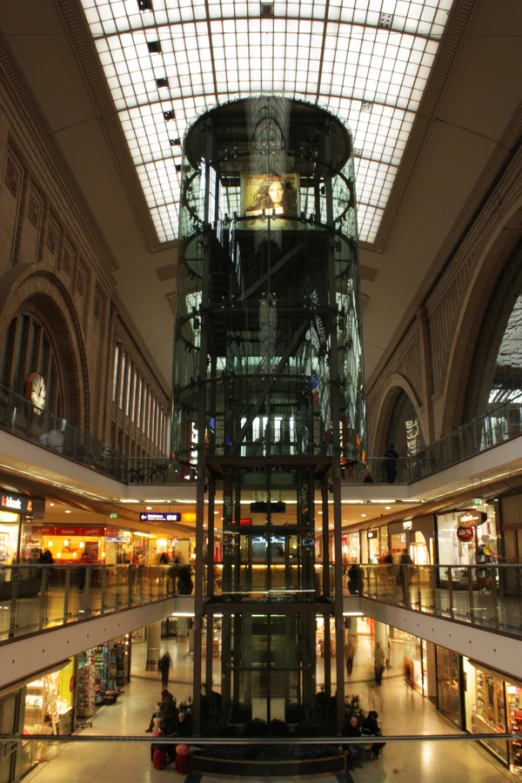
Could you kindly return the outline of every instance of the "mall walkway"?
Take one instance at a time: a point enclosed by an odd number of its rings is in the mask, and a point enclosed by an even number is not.
[[[352,772],[354,783],[383,783],[389,780],[404,783],[496,783],[520,780],[498,764],[489,754],[474,743],[463,739],[462,743],[421,742],[387,745],[380,760],[365,763],[364,768]],[[29,783],[123,783],[176,783],[187,779],[172,770],[155,771],[150,763],[149,744],[102,742],[92,745],[69,744],[63,747],[53,760],[38,767],[24,779]],[[387,674],[381,688],[376,688],[369,676],[371,669],[370,641],[368,637],[360,637],[352,678],[346,688],[346,694],[359,694],[363,709],[376,709],[383,720],[384,733],[405,734],[444,734],[457,733],[428,700],[412,690],[404,683],[400,666],[403,650],[401,643],[393,643],[392,668]],[[84,735],[126,735],[143,736],[161,689],[158,673],[143,672],[146,652],[146,644],[135,644],[133,650],[133,679],[115,705],[101,707],[94,720],[93,726],[82,731]],[[185,700],[191,690],[192,658],[185,656],[186,644],[168,640],[161,645],[168,648],[173,660],[172,680],[169,687],[178,700]],[[220,783],[221,778],[205,776],[200,783]],[[337,777],[320,777],[321,783],[340,783]],[[261,783],[271,783],[271,779],[263,778]],[[257,783],[257,779],[249,778],[249,783]],[[215,660],[216,673],[220,662]]]

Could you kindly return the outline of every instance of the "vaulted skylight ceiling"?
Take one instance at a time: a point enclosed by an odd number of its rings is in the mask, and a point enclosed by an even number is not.
[[[348,124],[354,136],[359,236],[362,241],[374,242],[448,16],[453,0],[260,0],[81,0],[160,241],[177,238],[181,151],[179,141],[195,116],[218,103],[253,94],[272,93],[309,100],[333,111]]]

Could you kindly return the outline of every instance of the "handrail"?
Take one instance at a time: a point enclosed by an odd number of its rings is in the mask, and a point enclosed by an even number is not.
[[[191,585],[188,567],[179,565],[57,563],[28,563],[0,566],[0,599],[3,610],[0,614],[0,643],[9,640],[48,629],[67,625],[87,619],[162,601],[187,591],[187,583]]]
[[[471,565],[419,565],[399,564],[374,564],[357,566],[357,573],[348,574],[347,587],[349,593],[430,615],[452,620],[516,637],[522,637],[522,564],[479,563]]]
[[[146,458],[128,457],[80,428],[71,425],[63,418],[34,407],[31,401],[7,387],[0,385],[0,429],[16,434],[125,484],[133,483],[150,484],[160,483],[177,484],[190,477],[189,472],[166,457],[159,456]],[[501,404],[487,413],[462,425],[434,443],[408,457],[395,459],[385,456],[368,458],[365,464],[357,464],[343,468],[346,483],[363,484],[369,471],[375,484],[411,484],[522,435],[522,405],[509,402]]]

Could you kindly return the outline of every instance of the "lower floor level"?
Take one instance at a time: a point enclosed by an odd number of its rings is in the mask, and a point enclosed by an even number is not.
[[[487,750],[472,740],[437,709],[430,699],[420,693],[405,676],[405,641],[399,638],[390,640],[388,664],[380,686],[376,685],[374,675],[374,637],[360,633],[350,675],[346,672],[344,687],[346,697],[358,696],[363,711],[376,710],[384,734],[405,735],[405,742],[387,744],[379,760],[364,762],[362,767],[344,776],[320,777],[323,783],[351,782],[360,783],[379,783],[392,780],[402,783],[478,783],[500,783],[504,780],[514,783],[518,779],[495,759]],[[135,783],[159,783],[166,780],[208,783],[219,783],[220,778],[215,776],[199,778],[179,774],[174,769],[154,770],[150,760],[150,735],[145,732],[160,696],[161,684],[159,672],[147,670],[147,645],[145,641],[133,643],[129,680],[115,703],[99,705],[90,723],[78,731],[78,737],[100,737],[91,743],[55,744],[55,748],[25,778],[26,783],[92,783],[113,783],[116,779]],[[162,651],[168,651],[172,660],[168,688],[178,701],[186,702],[192,691],[193,661],[187,641],[173,638],[161,640]],[[444,734],[463,737],[455,742],[437,742],[436,737]],[[408,735],[426,734],[426,741],[408,741]],[[217,657],[213,664],[217,682],[220,671],[220,661]],[[318,687],[321,683],[322,671],[320,658],[317,669]],[[262,778],[259,783],[271,783],[271,778]],[[249,783],[258,783],[257,779],[249,778]]]

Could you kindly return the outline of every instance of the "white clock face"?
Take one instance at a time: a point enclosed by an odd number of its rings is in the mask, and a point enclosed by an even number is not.
[[[46,387],[44,377],[38,374],[37,374],[32,382],[31,393],[31,400],[35,413],[40,414],[43,410],[45,406],[46,396]]]

